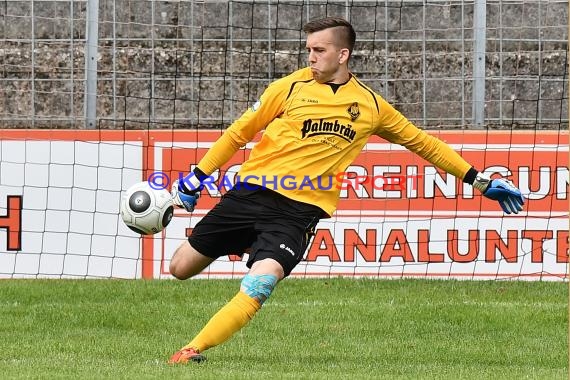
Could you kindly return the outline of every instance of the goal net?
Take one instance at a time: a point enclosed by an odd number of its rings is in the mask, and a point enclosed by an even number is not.
[[[517,216],[504,216],[498,205],[399,146],[373,137],[348,171],[355,175],[399,181],[397,186],[352,183],[342,190],[337,212],[330,219],[322,220],[294,276],[434,277],[439,278],[565,280],[568,276],[568,1],[551,0],[347,1],[326,0],[284,1],[279,0],[221,1],[38,0],[34,1],[4,1],[1,7],[0,84],[0,277],[68,277],[169,278],[168,265],[173,252],[200,219],[229,188],[228,183],[204,191],[196,212],[190,215],[178,209],[169,227],[157,236],[141,238],[125,227],[118,214],[121,196],[130,185],[161,173],[167,181],[190,169],[236,118],[253,104],[268,84],[307,64],[303,26],[310,19],[338,15],[351,21],[357,33],[357,43],[351,62],[351,71],[416,124],[450,144],[478,169],[513,180],[526,197],[525,211]],[[247,254],[236,253],[213,264],[200,277],[240,277],[246,270]],[[233,178],[255,141],[238,152],[215,176]]]

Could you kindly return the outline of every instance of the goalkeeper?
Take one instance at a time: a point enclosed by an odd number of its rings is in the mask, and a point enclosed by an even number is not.
[[[470,184],[489,198],[497,201],[507,214],[520,212],[524,202],[520,192],[509,180],[492,179],[476,170],[448,145],[418,128],[351,73],[348,66],[354,48],[356,36],[351,24],[340,18],[330,17],[309,22],[304,27],[309,66],[275,81],[267,87],[257,102],[230,126],[183,181],[176,181],[172,188],[174,203],[192,213],[202,187],[201,182],[230,159],[236,151],[252,140],[257,133],[264,130],[262,137],[240,169],[239,178],[249,178],[248,182],[237,183],[195,227],[190,237],[175,251],[170,264],[171,275],[182,280],[195,276],[219,257],[233,253],[249,251],[248,273],[244,276],[238,293],[215,314],[196,336],[170,358],[169,363],[199,362],[205,359],[202,352],[226,341],[249,322],[270,296],[278,282],[287,277],[303,257],[318,220],[333,215],[339,198],[340,186],[322,187],[323,178],[335,180],[355,159],[371,135],[377,135],[392,143],[400,144],[444,171]],[[305,186],[283,188],[279,186],[279,179],[286,178],[303,178]]]

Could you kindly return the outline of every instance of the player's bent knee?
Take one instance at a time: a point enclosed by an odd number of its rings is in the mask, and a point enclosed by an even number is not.
[[[190,276],[183,263],[183,261],[179,254],[178,258],[175,253],[172,259],[169,266],[169,270],[171,275],[177,279],[182,280],[188,279]]]
[[[276,285],[278,281],[277,276],[270,274],[247,274],[242,280],[241,285],[242,291],[250,297],[255,299],[262,305],[265,301],[269,297]]]
[[[181,269],[181,265],[179,265],[179,261],[175,260],[173,259],[170,263],[169,268],[170,274],[177,279],[182,280],[186,280],[189,276],[182,270]]]
[[[171,275],[180,280],[184,280],[189,278],[198,274],[214,260],[212,259],[200,254],[190,246],[188,242],[185,242],[176,250],[170,262],[169,269]]]

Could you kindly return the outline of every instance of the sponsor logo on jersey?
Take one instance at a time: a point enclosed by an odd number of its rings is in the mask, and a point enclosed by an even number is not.
[[[302,131],[302,138],[320,135],[334,135],[340,137],[349,142],[353,141],[356,135],[356,131],[352,129],[352,125],[350,124],[345,125],[339,122],[339,120],[329,121],[321,119],[317,121],[313,121],[312,119],[308,119],[303,122]]]
[[[258,110],[261,105],[261,101],[259,100],[258,100],[252,105],[251,110],[254,112]]]
[[[347,110],[347,111],[351,118],[351,122],[352,120],[354,122],[360,115],[359,107],[357,102],[354,102]]]

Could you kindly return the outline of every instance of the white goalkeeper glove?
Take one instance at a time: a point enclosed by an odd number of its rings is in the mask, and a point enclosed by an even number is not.
[[[479,173],[474,181],[473,186],[482,192],[484,196],[490,199],[498,201],[501,207],[505,213],[510,214],[512,213],[517,214],[524,209],[523,208],[524,200],[520,191],[511,181],[502,178],[498,179],[491,179],[487,174]]]
[[[173,204],[189,212],[193,212],[200,196],[200,192],[203,187],[200,180],[195,172],[192,172],[185,177],[181,181],[177,180],[173,182],[171,192]]]

